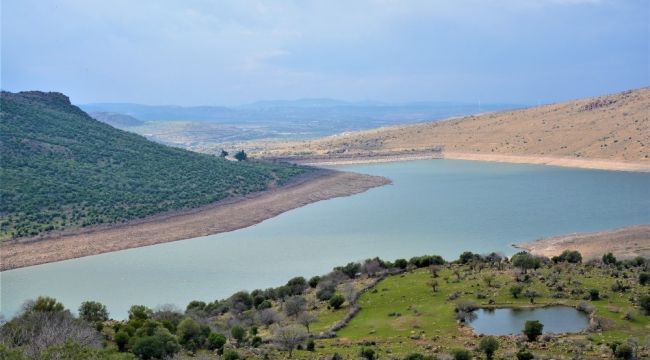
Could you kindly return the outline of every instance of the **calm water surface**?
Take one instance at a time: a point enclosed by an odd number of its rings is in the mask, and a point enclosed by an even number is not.
[[[386,176],[395,183],[354,196],[323,201],[290,211],[256,225],[238,231],[14,270],[1,273],[1,313],[6,316],[14,315],[24,300],[45,294],[56,297],[71,309],[76,309],[81,301],[93,299],[105,303],[114,318],[123,318],[131,304],[157,305],[171,302],[183,307],[194,298],[209,301],[225,297],[239,290],[278,286],[294,275],[308,276],[325,273],[336,265],[375,256],[390,259],[426,254],[439,254],[449,259],[456,258],[461,251],[513,253],[512,243],[573,232],[596,231],[650,222],[650,174],[584,170],[539,166],[444,160],[421,161],[342,167],[346,170]]]
[[[544,326],[543,333],[570,333],[579,332],[587,328],[589,321],[588,315],[578,311],[575,308],[562,306],[551,307],[532,309],[513,309],[509,308],[497,309],[480,309],[475,312],[476,318],[470,324],[476,333],[487,335],[500,335],[521,334],[526,321],[531,320],[539,320]]]

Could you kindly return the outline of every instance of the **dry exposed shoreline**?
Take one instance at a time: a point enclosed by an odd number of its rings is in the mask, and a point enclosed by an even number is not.
[[[7,270],[138,247],[146,246],[236,230],[258,223],[287,211],[318,201],[360,193],[372,188],[388,184],[390,180],[382,177],[346,172],[327,170],[317,170],[284,186],[251,195],[244,198],[216,203],[200,208],[174,214],[154,217],[118,226],[86,230],[39,239],[9,241],[0,245],[0,270]]]
[[[477,161],[543,165],[564,167],[601,170],[635,172],[650,172],[650,160],[646,162],[617,161],[602,159],[595,159],[542,156],[525,155],[486,154],[451,152],[444,152],[440,153],[424,152],[414,152],[410,154],[378,154],[371,156],[361,156],[341,158],[337,157],[323,158],[298,157],[292,158],[282,158],[289,161],[305,165],[328,166],[379,163],[435,159],[444,159]]]
[[[584,259],[590,259],[599,257],[606,253],[611,252],[618,258],[624,259],[639,256],[650,257],[650,225],[647,224],[600,232],[573,234],[546,238],[531,242],[514,244],[514,247],[526,250],[534,254],[549,257],[560,255],[564,250],[577,250],[582,254]]]

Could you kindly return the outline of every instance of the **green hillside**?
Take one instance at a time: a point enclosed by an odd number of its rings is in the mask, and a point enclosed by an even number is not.
[[[282,184],[293,176],[309,171],[306,167],[256,162],[233,162],[212,156],[195,153],[154,143],[140,136],[119,130],[95,120],[71,103],[65,95],[32,91],[18,93],[2,92],[0,108],[0,147],[1,161],[0,186],[0,239],[37,235],[47,231],[126,221],[176,209],[195,207],[233,196],[242,195],[266,189],[270,183]]]

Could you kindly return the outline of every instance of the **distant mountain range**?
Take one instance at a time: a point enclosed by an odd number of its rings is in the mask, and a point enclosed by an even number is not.
[[[144,121],[137,119],[129,115],[117,113],[107,112],[92,112],[88,114],[95,119],[110,125],[117,128],[123,128],[142,125],[145,123]]]
[[[525,105],[492,103],[486,104],[454,102],[433,102],[387,103],[374,101],[350,102],[333,99],[301,99],[293,100],[262,101],[233,107],[215,106],[195,106],[147,105],[127,103],[96,103],[78,105],[84,110],[90,113],[104,112],[125,114],[144,121],[208,121],[230,123],[240,123],[284,121],[324,121],[345,122],[354,127],[366,127],[362,124],[370,123],[374,126],[390,123],[409,123],[481,112],[525,107]]]
[[[219,152],[222,147],[234,148],[239,147],[241,142],[263,140],[284,140],[311,139],[351,131],[355,131],[387,126],[409,124],[479,113],[520,108],[525,105],[509,104],[487,104],[451,102],[435,102],[389,103],[374,101],[350,102],[332,99],[301,99],[291,100],[262,101],[234,107],[212,106],[163,106],[120,103],[107,103],[85,104],[79,106],[100,120],[116,127],[134,132],[156,141],[197,151],[211,153]]]

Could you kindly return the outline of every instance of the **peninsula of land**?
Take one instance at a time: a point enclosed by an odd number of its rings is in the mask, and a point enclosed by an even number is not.
[[[299,176],[286,185],[238,198],[215,203],[201,207],[133,221],[124,224],[71,231],[67,233],[6,241],[0,244],[0,270],[7,270],[138,247],[146,246],[231,231],[247,227],[258,223],[287,211],[318,201],[360,193],[372,188],[388,184],[391,181],[383,177],[322,169]]]

